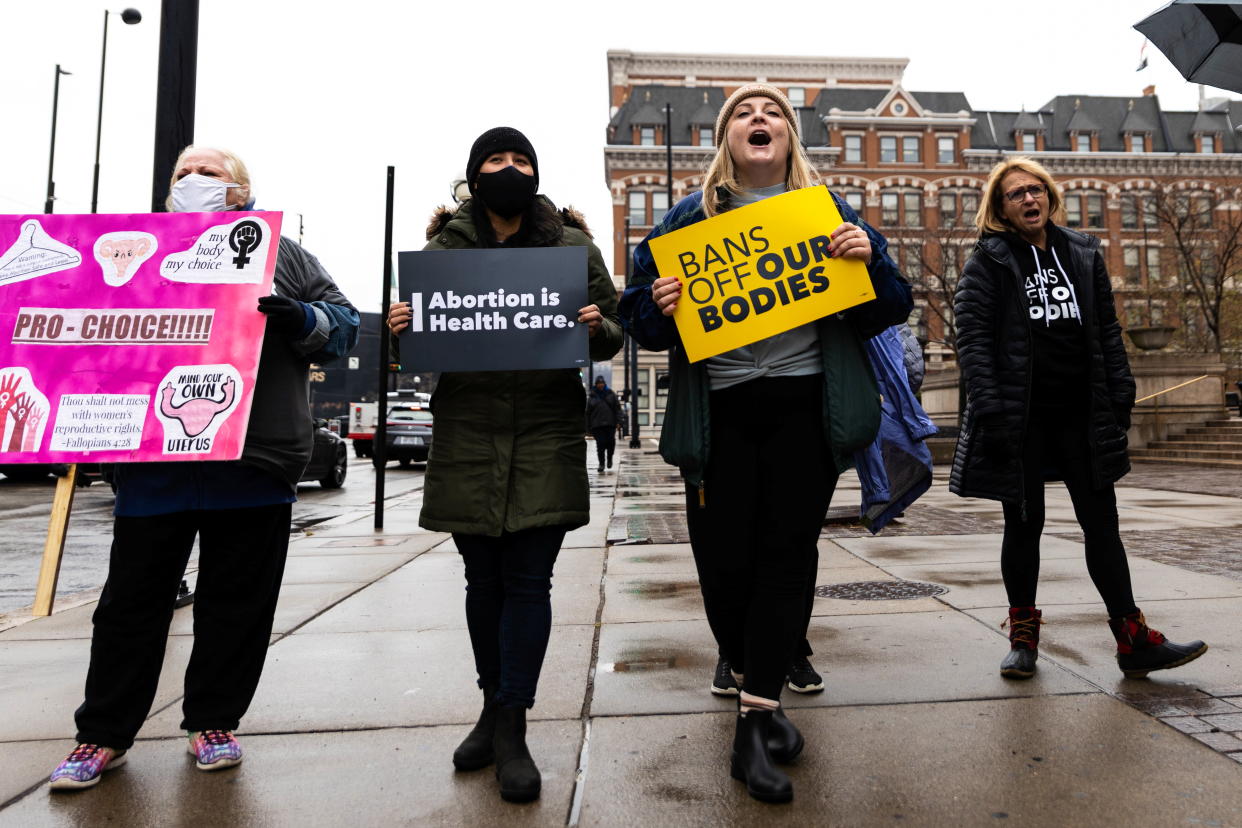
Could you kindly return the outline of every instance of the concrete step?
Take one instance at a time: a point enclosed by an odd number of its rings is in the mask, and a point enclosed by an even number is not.
[[[1182,449],[1202,451],[1242,451],[1242,442],[1232,441],[1216,441],[1207,439],[1193,440],[1175,437],[1165,441],[1154,441],[1147,444],[1146,448],[1155,449]]]
[[[1184,434],[1197,436],[1210,435],[1219,437],[1225,439],[1235,440],[1242,439],[1242,428],[1237,429],[1218,427],[1209,428],[1201,427],[1191,427],[1184,432]]]
[[[1242,460],[1205,460],[1196,458],[1143,456],[1145,450],[1133,450],[1131,454],[1131,460],[1138,462],[1158,464],[1202,466],[1217,468],[1237,469],[1242,470]]]
[[[1169,458],[1189,458],[1203,460],[1219,460],[1242,461],[1242,450],[1236,451],[1218,451],[1206,450],[1155,448],[1137,449],[1131,452],[1131,456],[1136,459]]]

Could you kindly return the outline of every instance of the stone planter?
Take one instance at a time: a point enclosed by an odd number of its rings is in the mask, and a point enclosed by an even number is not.
[[[1176,328],[1169,326],[1147,326],[1127,328],[1126,333],[1137,348],[1144,351],[1159,350],[1167,346],[1171,340]]]

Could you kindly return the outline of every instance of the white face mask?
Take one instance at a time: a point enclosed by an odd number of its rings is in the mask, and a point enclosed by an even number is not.
[[[226,204],[227,193],[229,189],[242,186],[235,183],[227,183],[214,178],[197,174],[188,174],[175,183],[171,190],[172,210],[178,212],[214,212],[238,209],[235,205]]]

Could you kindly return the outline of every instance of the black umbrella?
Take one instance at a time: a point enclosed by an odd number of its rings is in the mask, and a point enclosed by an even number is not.
[[[1189,81],[1242,93],[1242,4],[1225,2],[1193,2],[1189,0],[1174,0],[1134,26],[1165,54],[1182,75]]]

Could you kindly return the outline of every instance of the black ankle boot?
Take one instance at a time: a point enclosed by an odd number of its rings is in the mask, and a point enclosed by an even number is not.
[[[1014,679],[1028,679],[1035,675],[1040,629],[1042,623],[1042,613],[1039,609],[1033,607],[1011,607],[1006,621],[1002,623],[1002,627],[1008,625],[1011,648],[1004,658],[1000,667],[1000,672],[1003,677]]]
[[[1163,634],[1147,626],[1144,616],[1139,610],[1125,616],[1110,619],[1109,623],[1118,644],[1117,662],[1127,678],[1145,678],[1149,672],[1177,667],[1194,660],[1207,651],[1208,647],[1204,642],[1197,640],[1184,644],[1169,642]]]
[[[795,760],[802,751],[804,746],[804,738],[795,725],[786,717],[783,707],[774,710],[769,727],[767,738],[767,745],[769,753],[773,761],[782,764],[787,764]]]
[[[751,711],[738,716],[731,760],[731,777],[746,782],[748,793],[754,798],[767,803],[786,803],[793,799],[792,785],[787,775],[774,765],[767,746],[773,715],[772,711]]]
[[[497,776],[500,786],[501,798],[511,802],[526,802],[539,798],[541,786],[541,776],[526,745],[526,708],[497,706],[495,731],[493,742]]]
[[[495,729],[497,705],[495,701],[495,696],[498,690],[497,686],[483,687],[484,704],[478,722],[453,753],[453,764],[458,771],[476,770],[488,766],[494,761],[493,738]]]

